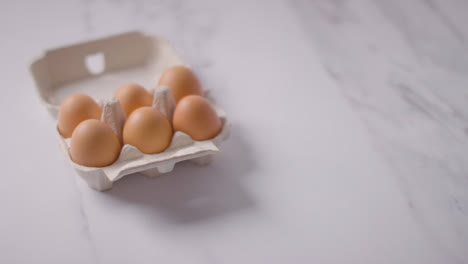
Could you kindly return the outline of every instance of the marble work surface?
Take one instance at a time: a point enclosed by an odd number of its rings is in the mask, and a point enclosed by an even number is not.
[[[146,1],[101,0],[45,1],[13,1],[0,3],[0,49],[2,86],[0,99],[2,183],[0,187],[0,263],[468,263],[468,26],[468,2],[460,0],[370,1],[321,0],[269,1]],[[137,174],[119,181],[112,190],[102,193],[89,189],[68,165],[60,151],[53,132],[55,122],[40,103],[28,70],[30,62],[48,49],[122,32],[136,30],[164,36],[171,40],[179,53],[195,70],[206,88],[211,89],[233,123],[232,137],[223,146],[223,153],[210,165],[202,167],[187,163],[178,164],[173,172],[154,180]]]

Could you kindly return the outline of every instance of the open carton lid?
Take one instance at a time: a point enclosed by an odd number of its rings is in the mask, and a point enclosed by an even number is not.
[[[111,98],[116,89],[122,85],[133,81],[142,85],[147,88],[154,88],[158,81],[163,71],[169,67],[177,65],[185,65],[176,53],[169,41],[161,37],[151,36],[135,31],[88,42],[72,45],[48,51],[41,57],[33,62],[30,68],[38,90],[40,98],[54,118],[57,118],[58,111],[60,104],[68,95],[79,92],[89,95],[98,100]]]

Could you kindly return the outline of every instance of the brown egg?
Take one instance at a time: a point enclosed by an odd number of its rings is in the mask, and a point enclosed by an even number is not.
[[[71,137],[73,132],[78,125],[83,121],[89,119],[100,119],[101,117],[102,110],[98,104],[90,97],[86,95],[82,94],[72,94],[65,99],[62,103],[59,110],[58,117],[58,128],[60,132],[63,137],[67,138]]]
[[[71,140],[71,146],[69,152],[72,160],[76,163],[84,166],[93,167],[102,167],[110,165],[120,156],[121,146],[118,138],[110,126],[105,123],[98,120],[90,119],[80,123],[73,133]]]
[[[167,86],[169,87],[174,98],[177,104],[184,96],[191,95],[199,95],[203,96],[203,91],[200,84],[198,79],[194,73],[188,68],[184,66],[173,66],[165,71],[161,77],[158,86]]]
[[[212,107],[205,98],[197,95],[191,95],[183,98],[176,106],[173,117],[173,122],[174,130],[183,132],[189,135],[192,139],[200,141],[210,139],[216,136],[220,131],[222,126],[221,121]]]
[[[170,144],[172,137],[172,128],[170,123],[166,117],[160,111],[155,108],[149,107],[143,107],[136,110],[130,115],[125,124],[123,130],[123,140],[124,144],[129,144],[134,146],[142,152],[146,154],[152,154],[164,151]]]
[[[146,106],[151,106],[153,101],[153,97],[151,93],[150,93],[140,85],[133,83],[128,84],[124,85],[119,88],[114,95],[115,98],[119,100],[126,117],[129,117],[132,112],[136,109]]]

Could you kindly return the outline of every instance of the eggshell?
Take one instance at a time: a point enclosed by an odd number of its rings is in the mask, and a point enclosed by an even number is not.
[[[183,98],[176,106],[173,117],[173,122],[174,130],[183,132],[189,135],[192,139],[200,141],[210,139],[216,136],[221,131],[222,125],[220,118],[217,115],[215,111],[208,101],[203,97],[196,95],[191,95]]]
[[[158,86],[167,86],[169,87],[174,98],[177,104],[184,96],[191,95],[198,95],[203,96],[203,91],[199,81],[195,74],[188,68],[184,66],[173,66],[166,70],[161,77],[159,81]]]
[[[114,97],[119,100],[126,117],[130,116],[131,113],[136,109],[146,106],[151,106],[153,101],[153,97],[151,93],[149,93],[146,89],[139,85],[134,83],[130,83],[120,87],[115,93]]]
[[[143,107],[134,111],[128,118],[123,129],[123,138],[124,144],[129,144],[134,146],[142,152],[146,154],[152,154],[164,151],[170,144],[172,137],[172,128],[170,123],[166,117],[161,112],[155,108],[149,107]]]
[[[102,110],[98,104],[90,97],[88,95],[80,94],[72,94],[65,99],[62,103],[59,110],[58,117],[58,128],[60,132],[63,137],[67,138],[71,137],[73,132],[78,125],[83,121],[89,119],[100,119],[101,117]]]
[[[98,120],[90,119],[80,123],[73,133],[71,140],[71,144],[69,152],[72,159],[75,163],[85,166],[92,167],[102,167],[110,165],[119,157],[121,146],[118,138],[109,125]]]

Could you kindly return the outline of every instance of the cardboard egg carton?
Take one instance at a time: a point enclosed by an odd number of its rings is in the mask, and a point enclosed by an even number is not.
[[[69,95],[75,93],[85,93],[98,100],[103,110],[101,120],[111,127],[122,144],[122,131],[125,121],[125,116],[118,100],[112,97],[115,91],[124,84],[134,82],[142,85],[147,88],[151,86],[154,97],[153,106],[159,110],[171,120],[175,106],[174,101],[168,87],[162,86],[154,89],[164,71],[169,67],[177,65],[185,65],[176,53],[169,41],[161,37],[151,36],[138,32],[131,32],[48,51],[43,56],[32,63],[31,69],[41,100],[52,116],[56,119],[61,102]],[[185,133],[178,131],[174,133],[170,146],[163,152],[155,154],[144,154],[132,145],[123,145],[120,155],[117,161],[107,167],[87,167],[74,163],[69,155],[70,139],[63,138],[56,127],[55,131],[61,148],[71,165],[91,188],[102,191],[112,188],[113,183],[122,177],[138,172],[151,178],[172,171],[177,162],[188,160],[201,164],[207,164],[212,160],[212,156],[220,151],[218,146],[229,137],[230,125],[227,120],[225,112],[217,105],[209,93],[205,91],[205,96],[212,105],[222,122],[222,130],[215,138],[203,141],[194,141]]]

